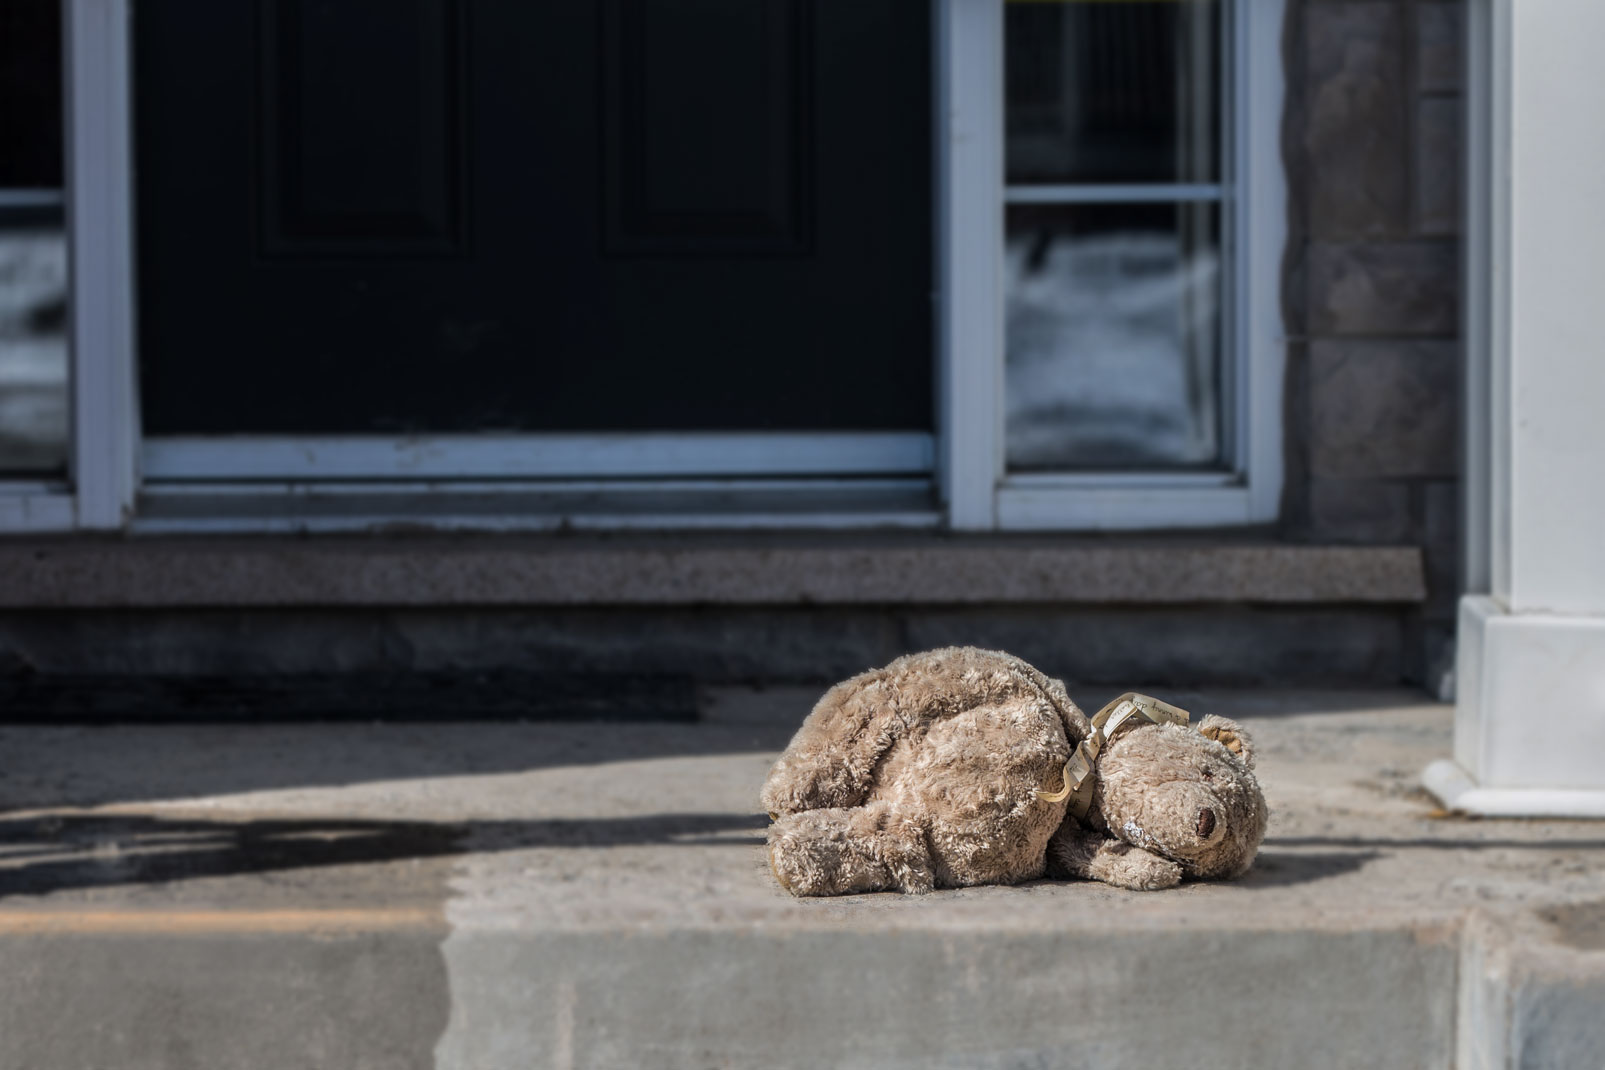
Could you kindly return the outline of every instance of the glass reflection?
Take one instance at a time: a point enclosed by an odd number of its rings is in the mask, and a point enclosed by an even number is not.
[[[1012,206],[1007,215],[1006,292],[1006,461],[1013,471],[1144,468],[1209,468],[1222,463],[1221,429],[1219,209],[1213,204]]]
[[[1072,2],[1012,2],[1006,5],[1007,176],[1009,184],[1175,182],[1202,183],[1220,181],[1220,4],[1215,0],[1131,0],[1127,2]]]
[[[5,0],[0,5],[0,476],[64,475],[67,462],[67,254],[59,194],[62,178],[61,10],[59,0]]]
[[[67,461],[67,272],[65,236],[59,228],[0,228],[0,475],[57,475],[65,472]]]

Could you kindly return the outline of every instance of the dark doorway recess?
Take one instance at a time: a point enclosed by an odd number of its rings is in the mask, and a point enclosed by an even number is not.
[[[140,0],[135,27],[139,311],[144,430],[151,434],[718,430],[929,430],[932,422],[931,118],[928,4],[918,0]]]

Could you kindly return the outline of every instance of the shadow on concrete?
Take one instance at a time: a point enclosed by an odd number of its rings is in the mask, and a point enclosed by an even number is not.
[[[1436,699],[1423,691],[1404,688],[1379,689],[1332,686],[1316,689],[1260,688],[1256,689],[1159,687],[1151,692],[1191,711],[1195,722],[1204,715],[1214,714],[1235,719],[1259,719],[1330,713],[1371,713],[1384,711],[1416,709],[1437,703]],[[1095,688],[1082,688],[1097,707]],[[1079,696],[1080,690],[1072,688],[1072,694]]]
[[[25,672],[0,675],[0,719],[9,724],[161,724],[364,721],[416,722],[517,721],[693,722],[697,716],[696,689],[690,677],[659,674],[538,673],[502,670],[475,672],[306,673],[293,675],[181,676],[114,674],[79,676]]]
[[[1249,887],[1275,887],[1309,883],[1357,871],[1380,854],[1376,851],[1322,852],[1293,852],[1262,849],[1256,859],[1253,868],[1235,883]]]
[[[763,829],[768,823],[763,815],[690,813],[621,818],[443,823],[332,819],[210,820],[181,817],[44,815],[39,817],[0,819],[0,896],[49,894],[58,891],[450,857],[472,850],[476,853],[543,847],[588,848],[631,845],[762,844],[762,837],[726,835]]]
[[[337,895],[376,885],[402,896],[410,879],[383,868],[382,864],[451,858],[468,852],[485,853],[532,848],[590,848],[648,845],[762,846],[768,821],[762,814],[667,813],[621,818],[473,821],[450,823],[329,818],[236,820],[130,815],[43,815],[0,819],[0,898],[76,890],[381,864],[378,870],[330,883],[327,891]],[[1314,882],[1356,871],[1381,854],[1377,849],[1319,852],[1281,850],[1277,847],[1323,843],[1345,846],[1401,844],[1405,842],[1297,838],[1267,841],[1252,870],[1237,882],[1246,887],[1276,887]],[[1425,841],[1428,846],[1476,846],[1460,840],[1444,844]]]
[[[404,724],[384,723],[0,727],[0,817],[9,812],[190,799],[272,790],[350,786],[379,782],[509,774],[550,768],[674,758],[781,751],[801,718],[801,714],[768,724],[677,724],[649,722]]]
[[[1421,848],[1455,850],[1513,848],[1557,851],[1605,848],[1605,837],[1577,838],[1562,839],[1536,836],[1531,839],[1428,838],[1304,837],[1269,838],[1265,842],[1265,846],[1294,847],[1316,847],[1320,846],[1376,850],[1390,848]]]

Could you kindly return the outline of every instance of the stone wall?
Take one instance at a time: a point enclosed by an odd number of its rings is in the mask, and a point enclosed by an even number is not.
[[[1407,662],[1420,682],[1436,688],[1452,664],[1454,608],[1459,591],[1459,475],[1460,471],[1459,212],[1462,0],[1292,0],[1284,38],[1288,91],[1283,148],[1290,181],[1290,236],[1284,268],[1284,304],[1289,335],[1287,416],[1289,480],[1282,521],[1288,538],[1327,542],[1422,545],[1426,553],[1430,599],[1410,623]]]

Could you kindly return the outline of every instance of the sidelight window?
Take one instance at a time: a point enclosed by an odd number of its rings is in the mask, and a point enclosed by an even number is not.
[[[63,213],[60,14],[56,0],[13,0],[0,7],[0,196],[0,480],[58,480],[66,475],[68,449],[66,318],[67,270]]]
[[[1221,1],[1162,2],[1009,3],[1006,8],[1005,262],[1006,464],[1008,472],[1220,469],[1230,464],[1230,423],[1222,358],[1230,277],[1230,176],[1222,103],[1229,98]]]
[[[1278,326],[1283,199],[1279,149],[1281,3],[1243,0],[951,0],[955,100],[948,233],[955,255],[991,261],[991,270],[955,274],[948,326],[951,405],[949,428],[947,487],[958,527],[1063,529],[1215,526],[1272,519],[1280,487],[1281,338]],[[996,212],[989,225],[962,217],[966,205],[989,185]],[[973,137],[964,127],[1000,115],[998,138]]]

